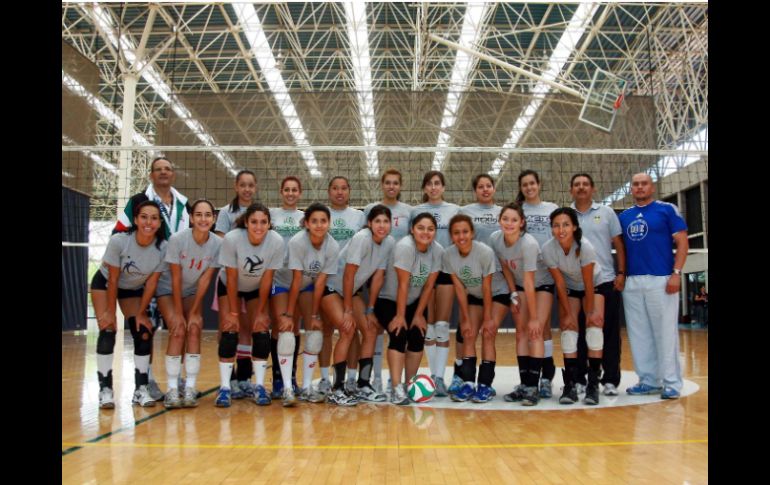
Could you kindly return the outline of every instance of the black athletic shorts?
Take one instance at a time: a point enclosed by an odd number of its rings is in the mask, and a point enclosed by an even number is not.
[[[135,298],[141,298],[144,291],[144,284],[142,287],[135,289],[126,289],[118,288],[117,299]],[[108,280],[103,275],[101,271],[97,271],[92,278],[91,287],[92,290],[102,290],[106,291],[107,289]]]

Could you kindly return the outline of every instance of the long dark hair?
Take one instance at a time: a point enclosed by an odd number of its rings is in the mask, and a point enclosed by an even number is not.
[[[161,224],[155,235],[155,246],[159,250],[163,240],[167,240],[166,231],[166,223],[161,210],[160,206],[156,201],[146,200],[136,205],[133,209],[132,225],[128,230],[128,234],[135,232],[138,228],[137,224],[134,221],[138,216],[142,208],[147,206],[151,206],[157,209]]]
[[[255,202],[250,205],[243,214],[242,214],[237,218],[235,223],[235,227],[240,228],[246,228],[246,223],[251,215],[256,212],[263,212],[267,217],[271,229],[272,229],[271,218],[269,209],[260,202]]]
[[[519,191],[517,196],[515,200],[518,204],[522,204],[525,200],[525,196],[521,190],[521,182],[524,177],[530,175],[534,176],[535,179],[539,186],[541,184],[539,175],[535,170],[528,169],[521,172],[518,176],[518,181]]]
[[[574,234],[574,238],[577,244],[576,256],[580,257],[581,242],[582,234],[582,230],[579,225],[578,216],[576,211],[570,207],[560,207],[553,211],[549,216],[552,224],[556,216],[561,215],[566,215],[570,218],[571,222],[576,228]]]
[[[423,190],[430,180],[435,176],[439,177],[443,186],[446,187],[446,182],[445,177],[442,172],[435,170],[430,171],[426,172],[423,178],[421,187]],[[424,204],[424,202],[428,202],[429,199],[428,195],[423,192],[422,200]]]
[[[257,180],[256,176],[253,171],[249,170],[242,170],[237,173],[235,180],[236,185],[240,179],[244,175],[251,175],[254,179],[256,186]],[[230,205],[230,212],[233,213],[237,212],[239,209],[238,198],[239,200],[237,193]]]

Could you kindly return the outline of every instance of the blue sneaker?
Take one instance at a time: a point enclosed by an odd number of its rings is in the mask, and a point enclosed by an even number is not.
[[[478,384],[476,391],[472,394],[471,400],[476,403],[485,403],[490,401],[493,397],[492,390],[491,386],[489,386],[482,384]]]
[[[458,392],[462,387],[464,383],[462,379],[457,375],[454,375],[451,382],[449,389],[447,391],[448,394],[452,395]]]
[[[220,388],[215,401],[215,406],[220,407],[231,407],[231,390],[228,388]]]
[[[242,391],[237,380],[231,380],[230,383],[231,395],[231,399],[237,400],[242,399],[246,396],[243,390]]]
[[[458,402],[464,402],[468,400],[474,393],[474,387],[472,383],[466,381],[462,386],[457,392],[451,395],[451,400]]]
[[[270,397],[276,399],[280,399],[283,395],[283,390],[284,388],[283,381],[279,379],[280,380],[274,380],[273,382],[273,386],[272,391]]]
[[[651,386],[640,382],[635,385],[626,389],[627,394],[632,395],[645,395],[656,394],[660,393],[663,389],[658,386]]]
[[[254,390],[254,398],[257,405],[263,406],[270,405],[272,401],[270,394],[267,391],[265,387],[261,385],[257,385]]]
[[[678,399],[680,396],[680,392],[671,387],[665,386],[661,394],[661,398],[664,399]]]

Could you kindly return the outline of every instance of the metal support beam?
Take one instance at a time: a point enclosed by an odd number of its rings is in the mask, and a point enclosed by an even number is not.
[[[118,214],[123,210],[130,196],[131,150],[135,148],[133,141],[134,131],[134,108],[136,96],[137,76],[131,73],[127,73],[124,77],[124,91],[121,140],[121,149],[119,157],[117,207]]]

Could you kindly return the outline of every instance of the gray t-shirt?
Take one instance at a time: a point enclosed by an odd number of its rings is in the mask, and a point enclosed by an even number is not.
[[[397,242],[409,234],[410,227],[412,206],[399,201],[396,205],[386,205],[391,211],[392,217],[391,230],[390,234]],[[382,202],[375,202],[367,205],[364,210],[365,221],[372,207],[381,203]]]
[[[523,287],[525,272],[532,271],[536,272],[538,259],[540,255],[540,249],[536,240],[530,235],[526,233],[522,234],[516,242],[511,246],[506,245],[502,230],[498,230],[490,236],[490,245],[494,251],[496,256],[499,261],[512,271],[516,284]],[[537,272],[535,275],[535,287],[546,283],[537,281]]]
[[[345,248],[355,234],[367,225],[367,220],[362,211],[348,207],[343,210],[336,210],[329,207],[331,216],[329,233],[338,243],[341,250]]]
[[[226,234],[236,227],[236,219],[247,210],[248,207],[240,206],[236,212],[230,212],[230,204],[227,205],[219,209],[217,220],[214,230]]]
[[[453,245],[445,249],[442,260],[444,271],[457,276],[466,288],[469,294],[477,298],[483,298],[482,283],[484,277],[488,275],[494,275],[496,271],[495,264],[495,258],[493,250],[485,244],[474,240],[469,254],[465,257],[461,256],[457,247]],[[504,280],[496,280],[493,276],[492,287],[492,295],[508,293],[507,285]]]
[[[489,238],[492,233],[500,229],[498,218],[502,207],[498,205],[486,205],[478,203],[474,203],[461,207],[460,213],[468,215],[472,220],[474,227],[474,239],[489,245]]]
[[[130,234],[126,233],[118,233],[111,236],[105,251],[100,271],[105,278],[109,280],[109,272],[108,265],[120,268],[120,276],[118,282],[118,288],[132,290],[141,288],[152,273],[164,271],[167,266],[164,262],[167,244],[167,240],[161,243],[160,250],[156,247],[155,242],[145,247],[139,245],[136,241],[136,232]]]
[[[550,214],[559,207],[555,204],[550,202],[542,202],[536,205],[533,205],[523,202],[522,207],[526,220],[526,232],[534,237],[542,250],[543,245],[552,237],[552,232],[550,220]],[[536,275],[536,281],[542,282],[543,285],[550,285],[554,283],[553,279],[545,264],[542,259],[542,251],[538,261],[538,269]]]
[[[262,276],[269,269],[277,270],[282,267],[284,256],[284,243],[280,235],[270,229],[260,245],[254,245],[249,241],[246,229],[238,228],[226,234],[220,250],[219,263],[224,268],[236,268],[238,272],[238,292],[250,292],[259,288]],[[225,286],[227,282],[226,270],[221,270],[220,279]]]
[[[300,223],[304,216],[304,212],[297,209],[270,208],[272,229],[284,238],[284,260],[282,268],[275,272],[274,279],[274,284],[279,287],[286,288],[290,286],[292,278],[292,272],[288,268],[289,257],[288,252],[288,244],[292,237],[302,230]]]
[[[439,205],[434,205],[427,202],[416,206],[412,210],[411,217],[413,218],[417,215],[423,212],[431,213],[435,217],[437,222],[436,241],[444,248],[448,248],[452,243],[450,235],[448,230],[450,221],[453,216],[459,212],[460,208],[457,204],[442,201]]]
[[[193,237],[193,231],[190,227],[171,236],[166,250],[165,263],[181,265],[182,277],[183,299],[196,293],[198,281],[203,274],[210,268],[217,268],[221,267],[218,260],[219,252],[222,242],[222,237],[210,232],[206,242],[202,245],[197,244]],[[172,294],[171,270],[167,268],[162,274],[158,284],[156,294],[162,296]]]
[[[411,275],[409,281],[409,288],[407,298],[407,305],[411,304],[418,299],[427,280],[431,273],[439,272],[442,267],[443,248],[437,242],[433,241],[426,251],[422,252],[418,250],[412,237],[406,237],[396,244],[387,266],[384,285],[378,297],[393,301],[397,301],[398,280],[396,268],[408,271]]]
[[[314,248],[307,231],[303,231],[293,236],[288,245],[289,257],[288,271],[302,270],[302,281],[299,288],[303,289],[315,281],[320,273],[331,275],[336,274],[339,254],[339,245],[331,236],[327,234],[320,249]],[[275,285],[290,288],[291,280],[286,286],[278,285],[277,281]]]
[[[567,288],[574,290],[585,290],[582,274],[582,267],[594,262],[593,281],[596,286],[601,268],[596,257],[596,253],[592,244],[586,237],[582,237],[581,244],[580,257],[576,256],[577,244],[574,240],[568,255],[565,255],[563,250],[556,239],[551,239],[543,246],[542,251],[544,261],[548,268],[558,268],[564,277]]]
[[[584,214],[577,210],[580,227],[584,236],[590,239],[596,251],[596,256],[601,268],[601,272],[599,276],[599,283],[615,281],[614,262],[612,255],[612,238],[621,235],[622,231],[618,217],[614,211],[608,206],[592,203],[591,207]],[[574,202],[570,207],[575,208]]]
[[[357,292],[372,275],[379,269],[385,269],[389,257],[395,245],[395,240],[389,235],[379,244],[375,243],[370,230],[366,228],[356,233],[351,239],[348,245],[341,251],[338,261],[337,273],[329,278],[327,286],[343,296],[343,281],[346,264],[354,264],[359,266],[354,279],[353,293]]]

